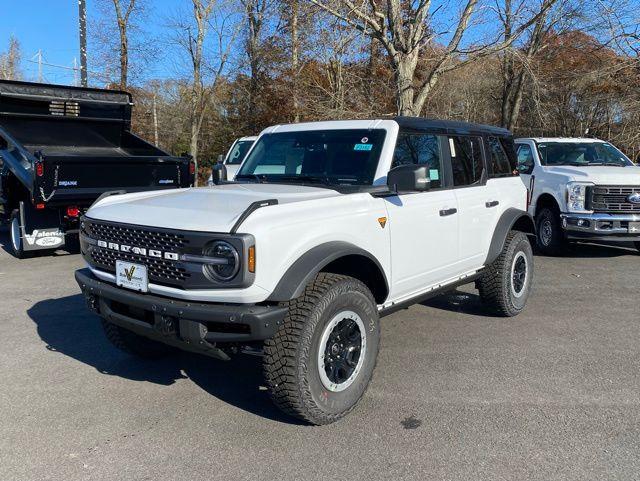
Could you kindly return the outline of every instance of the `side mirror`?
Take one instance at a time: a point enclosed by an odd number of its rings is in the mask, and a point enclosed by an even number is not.
[[[221,162],[217,162],[212,168],[211,180],[212,184],[216,185],[228,180],[227,179],[227,171],[226,166]]]
[[[398,166],[390,170],[387,175],[387,184],[390,190],[394,192],[422,192],[430,189],[430,179],[427,174],[427,167],[423,165],[412,164]]]

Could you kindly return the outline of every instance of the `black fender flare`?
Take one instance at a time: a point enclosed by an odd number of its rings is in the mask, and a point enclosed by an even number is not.
[[[514,208],[509,208],[504,211],[499,220],[494,231],[487,256],[484,265],[488,265],[497,259],[503,249],[508,233],[512,230],[518,230],[531,235],[535,235],[535,224],[533,218],[528,212]]]
[[[283,302],[299,297],[307,286],[323,268],[333,261],[345,256],[356,255],[365,257],[374,263],[379,270],[385,282],[386,293],[389,293],[389,284],[384,270],[375,256],[363,249],[344,241],[331,241],[317,246],[309,250],[296,260],[286,271],[267,300],[273,302]]]

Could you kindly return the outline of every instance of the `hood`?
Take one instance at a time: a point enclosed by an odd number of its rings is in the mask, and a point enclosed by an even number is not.
[[[587,166],[583,167],[565,166],[550,167],[544,167],[546,172],[554,174],[566,176],[569,181],[575,181],[590,182],[601,185],[640,185],[640,167],[636,166],[619,167],[601,166]]]
[[[95,219],[123,223],[191,231],[228,232],[240,216],[252,202],[275,199],[281,204],[299,202],[342,195],[335,191],[324,188],[290,185],[247,183],[249,184],[231,184],[207,187],[147,192],[112,196],[104,199],[89,209],[87,216]]]

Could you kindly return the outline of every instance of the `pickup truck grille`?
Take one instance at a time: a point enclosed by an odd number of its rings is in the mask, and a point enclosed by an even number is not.
[[[640,212],[640,204],[635,204],[628,201],[628,196],[634,193],[640,193],[640,186],[595,186],[590,189],[591,193],[589,207],[596,212],[611,213],[633,213]]]
[[[82,233],[92,239],[109,244],[113,243],[118,245],[159,251],[165,253],[181,254],[190,241],[183,234],[155,229],[153,230],[137,227],[100,222],[93,222],[85,219],[81,225]],[[181,266],[178,261],[137,254],[133,252],[124,252],[108,247],[97,245],[91,245],[85,253],[86,260],[94,266],[103,270],[114,273],[117,260],[132,262],[147,266],[149,279],[155,283],[173,286],[180,286],[191,277],[191,273]]]

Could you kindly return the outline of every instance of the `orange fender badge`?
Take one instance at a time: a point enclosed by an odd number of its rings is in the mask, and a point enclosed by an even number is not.
[[[387,218],[385,217],[381,217],[377,219],[379,220],[378,221],[381,227],[381,228],[385,228],[387,222]]]

